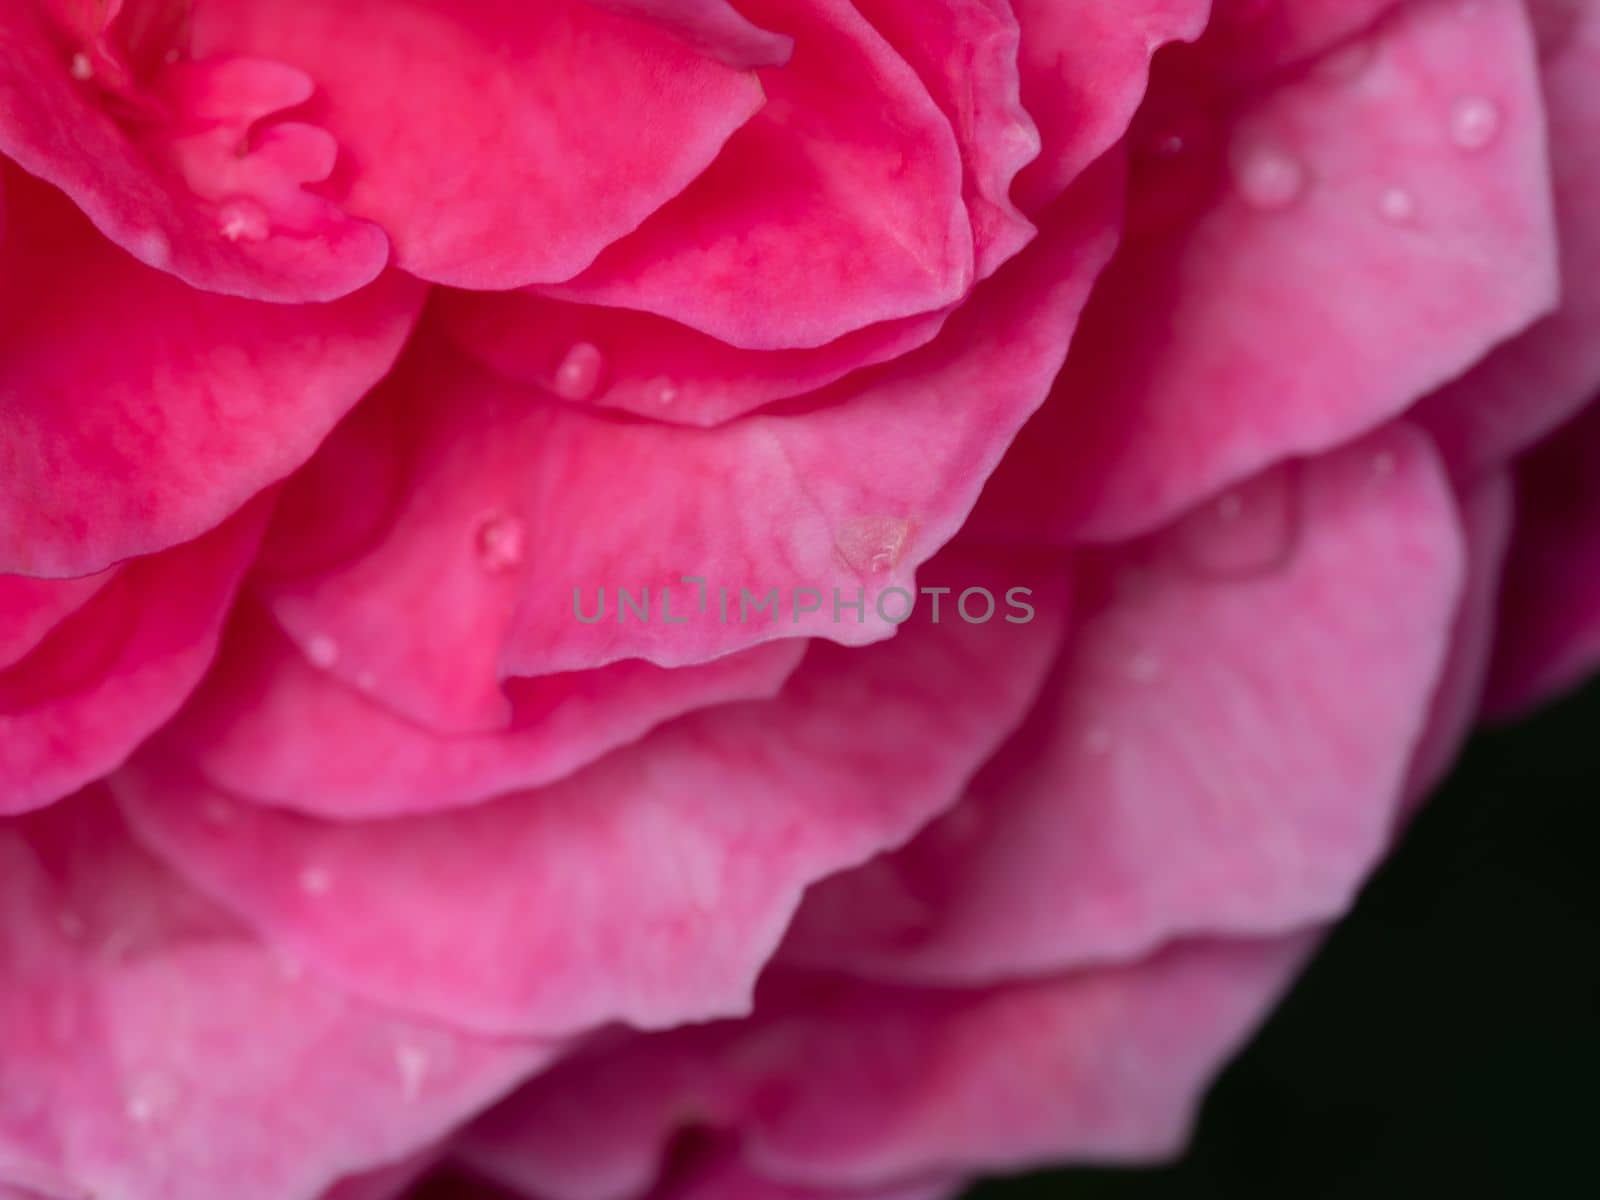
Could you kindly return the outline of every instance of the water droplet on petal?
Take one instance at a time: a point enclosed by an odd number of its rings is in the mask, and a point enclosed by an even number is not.
[[[891,570],[899,561],[910,531],[910,524],[902,519],[886,516],[851,518],[843,523],[836,538],[836,544],[846,563],[857,572],[867,574],[881,574]]]
[[[315,896],[327,894],[332,885],[332,875],[326,868],[315,866],[306,866],[300,871],[298,879],[299,888],[305,894]]]
[[[258,202],[247,198],[235,198],[222,203],[218,213],[218,228],[222,237],[231,242],[259,242],[265,240],[271,232],[270,220],[266,211]]]
[[[680,394],[679,388],[669,381],[663,381],[656,388],[656,401],[663,406],[669,406],[676,402]]]
[[[475,549],[479,561],[485,569],[493,573],[503,573],[513,570],[523,562],[526,554],[527,533],[524,523],[516,517],[504,514],[497,514],[484,519],[478,529],[475,539]]]
[[[1492,143],[1499,131],[1502,119],[1499,107],[1490,99],[1479,96],[1467,96],[1458,100],[1452,108],[1450,116],[1450,133],[1452,141],[1460,148],[1473,151],[1485,148]]]
[[[1218,184],[1221,161],[1220,123],[1214,114],[1198,110],[1171,115],[1152,122],[1133,133],[1132,180],[1129,189],[1128,227],[1131,234],[1158,235],[1193,218],[1209,204]]]
[[[1324,55],[1312,68],[1312,72],[1316,77],[1329,83],[1348,84],[1360,78],[1372,65],[1376,56],[1375,42],[1369,38],[1359,38]]]
[[[305,654],[312,664],[322,670],[329,670],[339,659],[339,650],[336,640],[325,634],[316,634],[307,639],[305,646]]]
[[[1164,670],[1164,664],[1158,655],[1148,651],[1142,651],[1131,656],[1127,663],[1126,669],[1129,678],[1138,683],[1151,683],[1159,679]]]
[[[1385,189],[1379,196],[1378,205],[1379,212],[1386,220],[1398,224],[1405,224],[1413,220],[1416,214],[1416,200],[1412,193],[1403,187],[1393,186]]]
[[[94,66],[88,55],[79,51],[72,56],[69,69],[73,78],[80,81],[86,81],[92,79],[95,73]]]
[[[426,1050],[413,1045],[403,1044],[395,1047],[394,1059],[401,1078],[403,1097],[408,1100],[415,1099],[420,1093],[429,1069],[429,1056]]]
[[[280,975],[285,981],[292,982],[298,981],[304,975],[304,966],[298,959],[279,953],[277,957],[277,967]]]
[[[1265,210],[1282,209],[1293,203],[1302,193],[1306,184],[1306,171],[1299,159],[1280,148],[1259,144],[1245,147],[1235,155],[1233,164],[1235,183],[1244,200],[1253,207]]]
[[[571,401],[588,400],[598,389],[605,366],[603,353],[593,343],[581,342],[571,347],[557,368],[554,376],[553,389],[558,396]]]
[[[1295,473],[1291,465],[1271,469],[1232,490],[1199,506],[1180,521],[1174,531],[1181,560],[1194,572],[1212,579],[1238,579],[1261,575],[1286,565],[1292,553],[1298,533],[1299,513]]]
[[[175,1088],[165,1080],[152,1076],[147,1076],[135,1081],[126,1095],[124,1106],[125,1115],[133,1124],[144,1125],[156,1119],[173,1104],[176,1098]]]

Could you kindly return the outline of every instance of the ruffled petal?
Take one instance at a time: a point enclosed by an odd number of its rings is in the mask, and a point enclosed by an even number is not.
[[[497,729],[510,717],[501,678],[585,669],[631,657],[679,667],[763,642],[803,635],[862,645],[893,632],[873,601],[888,587],[914,588],[913,571],[962,526],[979,487],[1058,370],[1078,309],[1111,247],[1118,182],[1110,166],[1083,180],[1031,251],[1003,268],[929,347],[817,397],[813,408],[735,422],[707,431],[597,418],[493,378],[426,340],[368,403],[392,418],[405,467],[397,505],[360,470],[315,473],[321,504],[296,507],[290,541],[319,539],[327,512],[343,523],[371,510],[374,533],[346,563],[259,584],[276,618],[311,659],[417,721],[453,731]],[[648,622],[622,610],[619,590],[650,593]]]
[[[1030,583],[1039,590],[1037,619],[1025,624],[967,624],[946,607],[938,624],[925,607],[893,640],[859,651],[817,644],[776,700],[724,706],[682,719],[560,783],[447,814],[340,825],[233,802],[155,756],[144,756],[113,781],[141,836],[192,880],[269,933],[270,939],[367,996],[478,1030],[567,1033],[615,1019],[652,1028],[744,1010],[753,982],[808,883],[900,841],[951,801],[1031,704],[1059,635],[1064,598],[1059,574],[1009,572],[1004,587]],[[956,577],[999,586],[996,572],[972,566]]]
[[[336,681],[305,658],[259,609],[249,605],[235,620],[217,666],[163,739],[195,764],[208,779],[236,795],[329,818],[350,819],[440,810],[552,783],[676,717],[713,705],[773,697],[800,661],[805,643],[797,639],[762,646],[700,665],[669,670],[634,660],[590,671],[509,680],[506,690],[513,714],[507,729],[484,735],[440,736],[387,712],[380,696],[367,696]]]
[[[477,1039],[370,1007],[302,975],[132,845],[106,798],[96,791],[7,826],[0,833],[0,979],[0,1048],[7,1084],[0,1092],[0,1178],[58,1196],[160,1197],[169,1200],[311,1200],[342,1176],[411,1154],[492,1100],[549,1058],[549,1049],[533,1043]]]
[[[1148,116],[1134,182],[1131,219],[1137,230],[1099,286],[1053,397],[1020,440],[996,484],[993,516],[1021,536],[1112,539],[1151,529],[1208,494],[1287,456],[1325,451],[1394,416],[1553,306],[1557,282],[1547,156],[1534,46],[1521,5],[1494,2],[1462,11],[1451,3],[1405,4],[1352,63],[1346,49],[1273,89],[1248,95],[1208,128],[1181,87]]]
[[[1084,616],[1029,727],[980,775],[967,799],[900,852],[815,888],[791,931],[788,958],[903,979],[964,983],[1139,955],[1176,937],[1273,935],[1340,915],[1389,842],[1405,778],[1442,667],[1461,588],[1462,556],[1455,504],[1439,463],[1422,434],[1399,428],[1307,464],[1281,467],[1191,514],[1167,533],[1109,555],[1101,605]]]
[[[278,0],[218,0],[196,8],[195,44],[201,53],[246,53],[291,63],[316,81],[318,120],[338,139],[344,157],[336,185],[344,209],[381,224],[394,243],[396,264],[425,279],[470,288],[500,289],[572,277],[703,172],[727,140],[764,102],[756,77],[714,62],[653,26],[574,0],[508,6],[498,0],[299,0],[288,8]]]
[[[61,577],[89,575],[125,558],[150,553],[199,536],[305,461],[331,427],[391,365],[412,328],[424,294],[421,286],[395,273],[357,294],[325,306],[275,305],[202,294],[130,258],[99,236],[56,191],[13,171],[3,174],[8,217],[0,252],[0,386],[7,399],[0,416],[0,573]]]
[[[768,978],[753,1018],[619,1041],[564,1061],[468,1129],[457,1152],[489,1176],[548,1200],[621,1200],[647,1188],[672,1134],[687,1127],[726,1130],[742,1140],[744,1157],[766,1178],[816,1186],[869,1187],[931,1171],[1013,1170],[1068,1158],[1123,1162],[1173,1153],[1186,1136],[1203,1087],[1281,989],[1306,954],[1304,937],[1272,942],[1185,944],[1141,963],[977,990],[917,991],[825,978]]]
[[[1549,124],[1562,283],[1561,307],[1467,374],[1421,402],[1416,418],[1429,429],[1457,473],[1471,480],[1532,445],[1578,411],[1600,387],[1600,222],[1594,219],[1600,205],[1600,5],[1584,0],[1529,0],[1532,14],[1548,32],[1541,76]],[[1561,12],[1567,20],[1551,24]]]
[[[720,158],[691,187],[569,283],[540,290],[558,298],[632,308],[665,316],[741,348],[774,350],[818,346],[874,323],[940,309],[965,296],[974,279],[973,235],[962,198],[962,164],[951,126],[913,70],[846,0],[762,0],[747,7],[756,21],[794,35],[797,49],[787,67],[760,73],[768,105],[728,141]]]
[[[74,612],[64,618],[27,655],[0,672],[0,814],[15,814],[59,799],[116,766],[180,707],[213,658],[227,610],[262,533],[268,506],[258,501],[225,525],[197,541],[126,565]]]
[[[793,39],[761,29],[739,13],[725,0],[589,0],[600,7],[649,21],[675,34],[699,50],[737,68],[783,66],[793,52]]]
[[[229,56],[192,62],[178,22],[135,27],[161,35],[157,44],[130,45],[129,19],[156,5],[56,5],[82,19],[51,27],[35,5],[10,3],[0,13],[0,40],[8,49],[0,64],[0,153],[63,190],[104,235],[137,259],[202,290],[266,301],[293,303],[330,300],[361,289],[381,273],[390,253],[381,229],[349,215],[312,189],[333,171],[337,148],[325,129],[281,118],[311,95],[314,84],[303,73],[276,61]]]

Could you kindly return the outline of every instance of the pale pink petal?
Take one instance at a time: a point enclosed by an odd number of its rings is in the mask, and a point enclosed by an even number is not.
[[[347,819],[439,810],[551,783],[681,715],[726,702],[772,698],[799,663],[805,645],[799,639],[769,644],[700,665],[669,670],[632,659],[595,670],[509,680],[506,689],[514,713],[506,729],[485,735],[439,736],[383,709],[381,694],[364,696],[315,668],[255,606],[245,606],[224,644],[219,663],[164,736],[164,742],[191,760],[209,780],[234,794],[317,815]]]
[[[1210,128],[1173,93],[1174,133],[1153,110],[1133,187],[1133,236],[1098,289],[1052,399],[1025,433],[997,483],[992,516],[1029,534],[1102,539],[1150,529],[1216,489],[1289,455],[1321,452],[1392,417],[1552,307],[1557,284],[1543,119],[1533,42],[1520,4],[1488,3],[1468,9],[1430,0],[1404,7],[1373,36],[1369,56],[1357,66],[1306,72],[1213,115]]]
[[[14,171],[3,171],[8,217],[0,254],[0,389],[7,401],[0,413],[0,573],[77,577],[199,536],[302,463],[337,421],[390,366],[414,323],[424,289],[392,273],[362,292],[328,305],[278,305],[200,294],[167,275],[145,267],[96,234],[59,193]]]
[[[1405,778],[1444,659],[1461,587],[1463,553],[1453,497],[1425,437],[1396,428],[1323,458],[1281,467],[1206,505],[1152,540],[1112,552],[1101,565],[1103,601],[1083,617],[1032,721],[976,781],[968,797],[902,851],[814,888],[791,931],[790,958],[903,979],[969,982],[1135,956],[1179,936],[1253,936],[1280,933],[1341,915],[1389,841]]]
[[[962,164],[951,126],[913,70],[846,0],[761,0],[746,7],[754,20],[795,36],[795,56],[784,68],[760,72],[768,105],[730,139],[718,160],[691,187],[569,283],[540,290],[558,298],[627,307],[663,315],[736,346],[753,349],[816,347],[870,324],[940,309],[966,295],[973,281],[973,237],[962,196]]]
[[[229,56],[196,63],[188,58],[180,24],[151,26],[166,43],[129,48],[120,6],[58,5],[92,20],[53,27],[35,5],[10,3],[0,12],[0,39],[8,50],[0,62],[0,154],[62,189],[106,237],[146,264],[203,290],[261,300],[292,302],[328,300],[356,291],[380,274],[390,254],[386,237],[375,225],[350,217],[312,189],[331,174],[338,148],[325,130],[281,117],[312,94],[314,84],[304,73],[274,61]]]
[[[807,410],[752,418],[706,431],[596,418],[495,379],[426,341],[368,403],[393,415],[394,438],[410,449],[350,454],[358,461],[405,460],[405,485],[392,491],[368,485],[381,466],[317,475],[322,503],[297,509],[291,540],[320,538],[325,512],[374,532],[351,539],[348,562],[259,584],[278,621],[310,656],[347,683],[366,677],[393,709],[442,730],[501,728],[510,714],[498,683],[503,677],[585,669],[636,656],[670,667],[698,662],[775,638],[812,635],[856,645],[892,632],[871,599],[887,586],[912,587],[914,570],[961,527],[984,479],[1057,371],[1083,298],[1110,250],[1117,181],[1110,166],[1087,177],[1050,221],[1037,244],[988,281],[931,346],[820,395]],[[622,589],[651,591],[653,621],[617,620]],[[522,532],[518,555],[482,554],[484,529]],[[739,617],[742,589],[757,603],[776,589],[780,607]],[[793,618],[796,587],[814,589],[820,611]],[[592,615],[603,586],[608,616],[593,624],[578,619],[575,608]],[[862,611],[834,610],[834,589],[844,604],[869,595]],[[662,588],[671,588],[672,623],[661,616]],[[706,579],[704,607],[686,575]],[[726,588],[732,615],[721,620],[719,592]]]
[[[192,543],[125,565],[103,588],[59,624],[24,658],[0,671],[0,814],[14,814],[54,801],[112,769],[181,706],[212,660],[229,604],[259,540],[267,513],[260,501],[217,530]]]
[[[477,1039],[370,1007],[299,973],[132,845],[106,797],[94,791],[0,830],[0,978],[0,1047],[6,1066],[0,1089],[0,1177],[61,1195],[206,1200],[312,1200],[339,1177],[419,1151],[548,1059],[550,1050],[533,1043]]]
[[[1541,76],[1548,116],[1561,262],[1561,308],[1492,355],[1470,373],[1423,401],[1417,413],[1458,473],[1469,479],[1523,450],[1570,417],[1600,389],[1600,222],[1595,219],[1600,199],[1600,4],[1567,0],[1529,0],[1535,18],[1569,12],[1570,23],[1553,27]]]
[[[1478,715],[1485,692],[1496,631],[1497,603],[1513,527],[1514,503],[1512,480],[1506,472],[1495,472],[1478,479],[1458,498],[1467,554],[1464,593],[1456,611],[1449,655],[1434,694],[1429,718],[1411,763],[1405,816],[1423,803],[1451,766]]]
[[[367,996],[479,1030],[566,1033],[615,1019],[650,1028],[739,1011],[806,885],[902,840],[950,801],[1031,704],[1056,642],[1065,601],[1059,576],[1037,569],[1006,574],[1038,589],[1037,618],[1028,624],[967,624],[946,608],[938,625],[926,608],[892,640],[860,651],[818,643],[777,699],[714,708],[682,719],[557,784],[442,815],[355,824],[330,823],[231,801],[163,760],[146,755],[113,781],[140,834],[189,877],[269,933],[270,939]],[[998,573],[964,565],[958,576],[998,586]]]
[[[1187,944],[1140,963],[975,990],[919,991],[825,978],[768,978],[752,1018],[619,1041],[565,1060],[470,1128],[457,1152],[489,1175],[546,1200],[624,1200],[648,1185],[672,1134],[687,1127],[730,1131],[742,1138],[745,1158],[767,1178],[835,1187],[865,1187],[936,1171],[1012,1170],[1062,1159],[1141,1160],[1174,1152],[1186,1138],[1203,1086],[1273,1000],[1305,955],[1306,938],[1267,942]]]
[[[1491,715],[1510,716],[1577,684],[1600,664],[1600,490],[1594,486],[1600,464],[1600,406],[1598,402],[1522,461],[1517,472],[1517,522],[1500,603],[1498,635],[1487,703]]]
[[[196,8],[195,41],[200,53],[248,53],[292,63],[316,81],[318,121],[336,137],[343,157],[335,188],[345,210],[381,224],[394,243],[396,264],[424,279],[466,287],[497,289],[568,278],[587,267],[604,246],[631,230],[703,172],[732,133],[763,105],[762,89],[754,76],[713,62],[656,28],[576,0],[507,6],[495,0],[262,0],[218,0]]]

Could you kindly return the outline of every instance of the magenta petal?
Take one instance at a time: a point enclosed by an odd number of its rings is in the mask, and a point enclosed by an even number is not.
[[[1277,934],[1341,914],[1389,841],[1404,779],[1444,657],[1461,585],[1462,553],[1453,498],[1424,436],[1397,428],[1303,466],[1284,467],[1206,506],[1163,535],[1110,556],[1102,607],[1085,615],[1033,721],[976,781],[970,796],[902,851],[815,888],[792,930],[789,958],[899,978],[962,982],[1135,956],[1178,936]]]
[[[0,12],[0,154],[62,189],[106,237],[141,261],[206,292],[291,303],[334,299],[366,286],[384,269],[390,251],[383,233],[307,189],[328,177],[337,150],[324,130],[278,118],[311,95],[313,84],[304,74],[282,64],[258,59],[222,58],[200,63],[166,57],[158,46],[152,70],[135,74],[118,56],[116,10],[84,4],[76,9],[99,14],[109,27],[48,30],[34,4],[8,3]],[[88,78],[74,78],[75,61],[92,70]],[[174,40],[169,49],[177,57],[184,48]]]
[[[1022,29],[1019,62],[1023,105],[1036,122],[1042,141],[1042,153],[1020,174],[1013,193],[1023,211],[1034,214],[1056,198],[1091,163],[1123,136],[1146,88],[1151,57],[1164,43],[1195,38],[1205,26],[1209,0],[1010,0]]]
[[[199,293],[133,260],[96,234],[58,193],[13,171],[5,173],[7,220],[0,255],[0,389],[7,397],[0,419],[0,573],[75,577],[197,537],[302,463],[334,424],[391,365],[421,306],[423,288],[395,273],[353,296],[322,306],[273,305]]]
[[[761,1175],[732,1147],[713,1154],[661,1180],[643,1196],[642,1200],[951,1200],[964,1190],[959,1178],[936,1178],[904,1183],[892,1183],[868,1189],[839,1189],[780,1182]]]
[[[33,650],[55,627],[85,604],[116,575],[116,567],[99,573],[74,579],[43,579],[21,576],[0,576],[0,672],[12,666]]]
[[[746,351],[667,319],[635,310],[564,302],[526,292],[500,293],[442,292],[433,309],[454,342],[501,375],[536,386],[565,401],[630,412],[657,421],[703,426],[717,425],[775,401],[800,396],[833,383],[855,371],[900,357],[925,345],[940,333],[951,312],[947,310],[872,325],[811,349]]]
[[[1422,402],[1417,413],[1457,472],[1468,479],[1520,452],[1578,411],[1600,387],[1600,222],[1595,219],[1600,206],[1600,4],[1567,0],[1533,0],[1532,15],[1564,9],[1572,14],[1543,65],[1542,80],[1548,117],[1561,263],[1562,297],[1558,310],[1500,349],[1471,372]]]
[[[1600,663],[1600,491],[1594,484],[1600,457],[1600,404],[1595,405],[1522,461],[1517,470],[1517,521],[1500,604],[1499,630],[1487,704],[1491,715],[1509,716],[1578,683]]]
[[[649,21],[673,33],[704,53],[738,68],[783,66],[794,50],[792,39],[760,29],[745,18],[726,0],[589,0],[600,7]]]
[[[1413,756],[1407,788],[1407,815],[1424,801],[1452,765],[1479,713],[1485,692],[1496,632],[1497,604],[1510,540],[1513,532],[1514,500],[1511,478],[1504,472],[1494,472],[1476,481],[1458,498],[1467,554],[1464,591],[1455,616],[1449,654],[1434,693],[1428,721]]]
[[[505,729],[482,735],[440,736],[384,710],[381,695],[366,697],[319,670],[299,653],[267,617],[251,607],[237,617],[218,664],[171,728],[167,742],[189,758],[211,782],[238,795],[325,817],[348,819],[440,810],[552,783],[674,718],[712,705],[773,697],[800,661],[805,644],[797,639],[763,646],[694,666],[669,670],[632,659],[600,669],[508,681],[513,716]]]
[[[1490,4],[1462,13],[1450,4],[1406,5],[1376,33],[1360,69],[1314,70],[1246,101],[1213,132],[1186,132],[1185,148],[1140,154],[1172,160],[1133,183],[1135,208],[1193,197],[1202,180],[1170,178],[1185,157],[1215,155],[1220,179],[1193,225],[1170,215],[1128,242],[1097,291],[1053,397],[1020,440],[991,502],[1028,535],[1045,527],[1061,538],[1124,536],[1159,525],[1200,497],[1289,455],[1320,452],[1391,418],[1553,306],[1557,284],[1542,106],[1532,39],[1520,4]],[[1062,481],[1053,498],[1040,496],[1042,478]]]
[[[561,1062],[470,1128],[457,1152],[490,1176],[549,1200],[610,1200],[638,1194],[655,1174],[670,1135],[686,1126],[722,1129],[742,1138],[744,1156],[764,1177],[818,1186],[870,1187],[932,1171],[1012,1170],[1065,1158],[1124,1161],[1172,1153],[1186,1137],[1202,1088],[1303,960],[1305,938],[1270,942],[1185,944],[1144,962],[983,989],[922,992],[837,979],[769,978],[751,1018],[623,1040]]]
[[[260,592],[291,637],[337,677],[381,694],[393,709],[441,730],[498,729],[510,715],[499,685],[502,677],[579,670],[637,656],[669,667],[699,662],[764,641],[805,635],[862,645],[893,631],[871,601],[889,586],[913,587],[913,571],[961,528],[983,479],[1044,393],[1065,352],[1079,307],[1110,249],[1117,180],[1109,169],[1091,174],[1053,214],[1037,244],[986,282],[932,345],[818,396],[812,410],[750,418],[706,431],[596,418],[490,377],[426,343],[368,402],[395,417],[415,446],[398,510],[368,551],[335,568],[260,582]],[[334,474],[325,501],[294,522],[297,537],[317,538],[324,512],[353,513],[375,505],[363,474]],[[654,621],[617,620],[621,588],[651,591]],[[484,530],[519,531],[517,555],[483,554]],[[738,618],[742,588],[756,601],[777,589],[783,610]],[[814,588],[823,609],[794,620],[793,588]],[[608,614],[595,624],[578,620],[574,604],[592,615],[603,586]],[[833,608],[834,588],[844,603],[869,596],[860,614]],[[660,612],[663,588],[671,589],[672,624]],[[731,619],[721,621],[719,592],[728,589]],[[704,607],[687,576],[706,579]]]
[[[201,887],[235,908],[278,943],[367,996],[479,1030],[569,1032],[616,1018],[649,1028],[739,1011],[806,885],[903,839],[951,800],[1031,703],[1060,631],[1061,580],[1037,571],[1009,573],[1004,587],[1031,583],[1039,589],[1038,619],[1024,625],[968,625],[945,612],[937,626],[926,611],[891,641],[853,652],[817,643],[777,699],[724,706],[681,719],[560,783],[447,814],[356,824],[331,823],[232,802],[154,755],[140,760],[113,781],[140,834]]]
[[[0,1178],[56,1195],[150,1197],[177,1200],[311,1200],[341,1176],[412,1154],[547,1060],[550,1051],[536,1044],[481,1040],[378,1010],[303,976],[134,847],[105,797],[96,792],[11,824],[0,835],[0,913],[0,1048],[7,1086],[0,1090]]]
[[[267,505],[259,501],[221,528],[194,542],[128,564],[76,611],[55,627],[26,657],[0,671],[0,814],[12,814],[47,804],[111,770],[180,707],[211,661],[229,604],[261,536]]]
[[[317,81],[319,120],[337,139],[347,159],[339,174],[344,208],[380,224],[394,242],[397,265],[425,279],[464,287],[498,289],[569,278],[703,172],[731,134],[762,106],[762,90],[754,76],[710,61],[656,28],[574,0],[508,6],[496,0],[299,0],[288,9],[278,0],[228,0],[197,8],[196,40],[200,50],[267,55],[294,64]]]
[[[730,139],[719,159],[692,186],[569,283],[540,290],[558,298],[632,308],[665,316],[739,347],[758,349],[812,348],[874,323],[944,308],[967,294],[974,277],[973,237],[962,196],[962,164],[951,126],[913,70],[846,0],[764,0],[747,6],[756,20],[795,35],[796,51],[788,66],[761,72],[768,105]]]

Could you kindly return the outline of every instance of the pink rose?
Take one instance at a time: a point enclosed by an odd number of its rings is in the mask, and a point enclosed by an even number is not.
[[[1183,1144],[1199,1093],[1350,901],[1480,712],[1523,709],[1600,663],[1600,405],[1600,95],[1599,0],[116,0],[0,0],[0,1194],[8,1200],[393,1200],[441,1164],[540,1200],[932,1200],[991,1170],[1164,1156]]]

